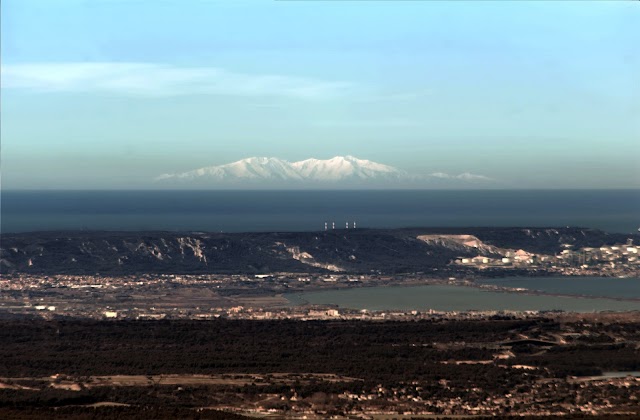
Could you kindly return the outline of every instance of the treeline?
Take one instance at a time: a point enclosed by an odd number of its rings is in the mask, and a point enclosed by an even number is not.
[[[201,420],[245,420],[251,418],[245,416],[214,410],[197,410],[182,408],[170,408],[147,406],[137,407],[59,407],[53,408],[31,407],[14,408],[0,407],[0,418],[15,420],[40,420],[44,419],[57,420],[94,420],[98,419],[109,420],[173,420],[178,419]]]
[[[510,321],[390,322],[321,322],[220,320],[208,321],[135,321],[110,322],[80,321],[2,321],[0,327],[0,361],[0,377],[46,376],[58,373],[81,375],[198,373],[264,373],[281,372],[304,373],[335,373],[375,381],[398,382],[408,378],[437,380],[451,376],[462,382],[508,381],[509,374],[496,366],[474,365],[462,369],[439,362],[450,360],[484,360],[492,358],[493,350],[461,346],[444,350],[435,344],[458,342],[497,342],[506,340],[516,332],[529,330],[541,322],[554,329],[553,323],[546,321]]]
[[[532,336],[561,330],[558,323],[545,319],[530,320],[379,322],[345,321],[252,321],[248,320],[174,321],[84,321],[0,320],[0,377],[46,376],[58,373],[81,376],[127,374],[156,374],[189,373],[193,374],[290,372],[295,373],[331,373],[361,378],[366,381],[381,381],[395,383],[412,379],[432,381],[448,379],[460,385],[471,384],[509,387],[514,375],[507,370],[494,365],[458,365],[441,363],[456,360],[491,360],[496,351],[496,346],[520,334]],[[640,352],[632,344],[576,344],[557,347],[541,354],[533,349],[514,347],[517,357],[509,362],[515,364],[531,364],[549,369],[552,376],[595,374],[602,370],[640,370]],[[628,325],[633,330],[638,325]]]
[[[58,420],[148,420],[182,419],[189,420],[242,420],[251,418],[231,413],[212,410],[198,410],[179,408],[166,408],[142,406],[140,407],[102,407],[98,408],[84,407],[40,408],[0,408],[0,418],[16,420],[39,420],[43,419]],[[568,415],[556,416],[543,415],[537,416],[478,416],[473,418],[477,420],[488,420],[497,418],[505,420],[543,420],[560,419],[567,420],[636,420],[638,416],[630,414],[605,414],[601,415],[579,414],[566,414]],[[454,420],[454,417],[438,417],[442,420]],[[423,418],[415,417],[410,420],[418,420]]]
[[[581,344],[555,347],[541,355],[531,354],[521,354],[517,359],[517,363],[528,364],[550,369],[558,377],[570,376],[586,376],[599,375],[604,371],[640,371],[640,353],[635,344],[616,343],[618,344],[597,344],[591,345]]]

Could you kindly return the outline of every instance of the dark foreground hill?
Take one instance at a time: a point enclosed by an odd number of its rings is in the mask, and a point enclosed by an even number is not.
[[[489,320],[439,320],[408,322],[249,320],[170,321],[0,320],[0,411],[0,418],[21,419],[129,419],[240,418],[198,408],[260,410],[265,419],[336,418],[344,419],[371,418],[373,413],[388,412],[388,418],[410,419],[397,413],[424,413],[465,416],[518,414],[543,416],[549,413],[572,415],[627,413],[622,419],[639,418],[640,382],[633,378],[593,379],[604,372],[624,372],[640,370],[640,333],[637,316],[599,316],[540,318],[520,320],[498,315]],[[523,344],[522,336],[539,338]],[[587,401],[590,412],[582,412]]]
[[[355,229],[314,232],[218,233],[186,232],[107,232],[103,231],[41,232],[1,235],[0,266],[3,273],[82,274],[209,273],[317,272],[340,271],[353,273],[427,271],[445,268],[455,257],[472,257],[478,255],[496,256],[495,248],[521,249],[534,253],[555,255],[562,249],[562,244],[572,244],[576,248],[626,242],[628,235],[607,233],[598,230],[581,228],[413,228],[388,230]],[[449,241],[426,241],[419,239],[420,235],[471,235],[481,242],[479,247],[468,246]],[[636,243],[640,237],[635,235]]]

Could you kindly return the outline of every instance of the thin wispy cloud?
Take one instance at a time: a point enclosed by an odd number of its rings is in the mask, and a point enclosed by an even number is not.
[[[434,91],[431,89],[415,89],[417,90],[399,91],[365,92],[360,95],[351,97],[349,101],[356,102],[406,102],[423,100],[434,95]]]
[[[336,97],[345,94],[351,87],[350,83],[281,75],[240,73],[214,67],[192,67],[153,63],[101,62],[83,63],[79,62],[67,63],[38,63],[2,65],[2,89],[20,89],[38,92],[98,92],[138,96],[220,95],[243,96],[275,96],[305,99],[319,99]]]
[[[420,127],[425,126],[423,122],[408,119],[388,118],[384,118],[382,119],[355,119],[333,120],[320,120],[311,122],[313,125],[321,127],[344,127],[349,128],[353,127],[390,128],[413,127]]]
[[[428,178],[433,178],[449,180],[455,180],[453,179],[468,181],[496,181],[495,179],[482,175],[475,174],[467,172],[462,173],[458,175],[452,175],[445,173],[440,172],[436,172],[427,175]]]

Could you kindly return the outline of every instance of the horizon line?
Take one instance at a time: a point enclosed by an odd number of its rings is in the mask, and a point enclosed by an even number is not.
[[[472,188],[185,188],[181,189],[173,188],[1,188],[0,194],[7,192],[99,192],[142,191],[157,192],[339,192],[343,191],[356,192],[372,192],[379,191],[383,192],[396,191],[454,191],[458,192],[469,191],[640,191],[640,186],[636,187],[578,187],[544,188],[537,187],[523,188],[486,187]]]

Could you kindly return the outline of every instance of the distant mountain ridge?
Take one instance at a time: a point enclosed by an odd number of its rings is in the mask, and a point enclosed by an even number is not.
[[[451,175],[440,172],[424,175],[418,175],[387,165],[351,156],[337,156],[333,158],[324,160],[312,158],[295,162],[273,157],[252,157],[219,166],[212,166],[175,174],[164,174],[156,178],[156,182],[185,184],[196,183],[204,183],[212,186],[244,183],[283,186],[292,185],[297,186],[305,184],[320,185],[336,185],[387,186],[400,185],[419,186],[423,184],[427,186],[450,183],[454,184],[483,183],[492,182],[491,178],[466,172],[458,175]]]
[[[625,243],[630,235],[609,233],[593,229],[579,228],[554,228],[516,227],[512,228],[464,227],[453,228],[434,227],[398,229],[331,229],[327,231],[229,233],[207,232],[171,232],[151,231],[129,232],[87,231],[55,231],[0,235],[0,273],[85,274],[216,273],[267,273],[274,272],[363,273],[424,272],[437,277],[464,276],[468,268],[449,264],[458,257],[472,258],[479,255],[495,257],[502,249],[521,250],[532,253],[558,255],[568,243],[575,249]],[[498,275],[506,275],[504,269],[500,269]],[[638,242],[640,235],[631,235]]]

